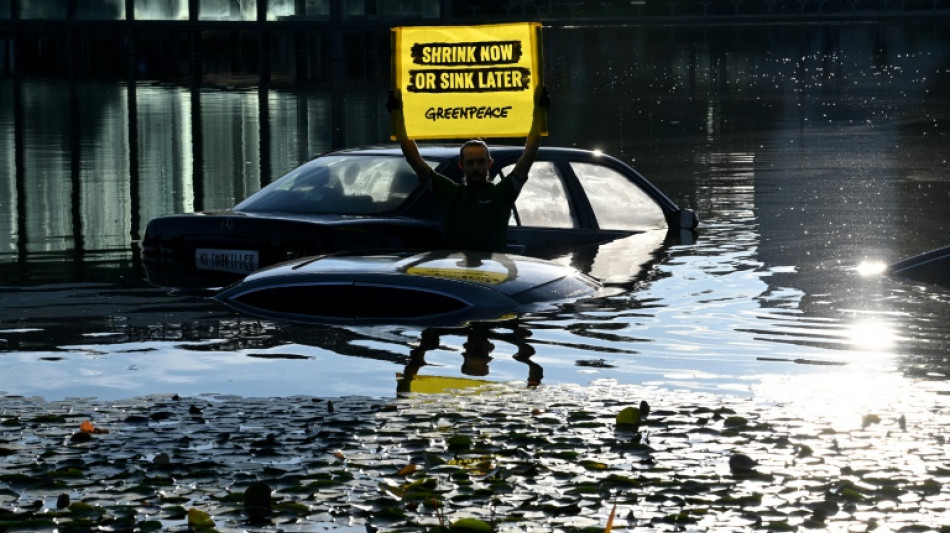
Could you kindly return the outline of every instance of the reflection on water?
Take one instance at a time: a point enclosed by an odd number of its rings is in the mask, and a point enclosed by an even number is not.
[[[32,0],[20,3],[19,17],[23,19],[61,20],[67,18],[70,8],[75,12],[75,18],[79,20],[125,20],[126,6],[132,5],[135,20],[170,20],[185,21],[189,19],[189,0],[135,0],[130,4],[125,0],[102,0],[79,2],[69,8],[66,2],[51,0]],[[430,2],[383,2],[368,8],[365,2],[341,2],[343,17],[365,17],[370,11],[374,16],[387,17],[403,17],[408,16],[434,18],[440,14],[439,4]],[[264,18],[269,21],[289,19],[327,19],[330,14],[330,0],[266,0]],[[258,19],[258,1],[244,2],[232,0],[203,0],[196,3],[198,20],[233,21],[254,21]],[[0,3],[0,19],[9,17],[9,2]]]
[[[490,374],[489,366],[493,358],[497,343],[507,343],[515,347],[516,351],[511,355],[511,359],[525,365],[525,385],[532,387],[540,386],[544,376],[543,367],[532,359],[536,349],[528,342],[531,332],[519,324],[517,320],[513,320],[503,325],[473,324],[464,327],[452,328],[427,328],[422,330],[418,345],[410,350],[409,358],[403,371],[397,375],[397,385],[396,389],[398,393],[420,392],[438,392],[488,383],[488,381],[480,379]],[[460,372],[466,377],[458,378],[442,375],[423,375],[419,373],[429,364],[426,360],[426,354],[431,351],[442,349],[441,338],[450,336],[464,337],[460,355]]]
[[[948,383],[950,343],[947,291],[864,274],[862,264],[891,261],[947,244],[950,204],[947,151],[950,75],[950,39],[939,26],[866,24],[753,27],[573,28],[545,29],[546,76],[554,99],[548,144],[598,148],[632,163],[680,204],[697,210],[703,223],[695,240],[659,231],[577,252],[557,260],[590,272],[618,289],[610,296],[519,318],[516,325],[436,331],[389,327],[351,329],[266,323],[235,315],[205,300],[165,294],[143,283],[134,246],[149,218],[172,213],[226,208],[320,151],[339,146],[377,143],[388,138],[388,118],[383,110],[385,81],[324,88],[237,89],[81,80],[0,79],[0,359],[4,367],[0,390],[26,394],[119,396],[150,392],[268,394],[392,394],[410,375],[552,383],[606,378],[706,390],[743,392],[787,378],[835,374],[850,379],[896,368],[908,376]],[[487,356],[475,361],[472,349],[490,347]],[[470,376],[472,360],[484,375]]]
[[[164,214],[227,208],[294,166],[346,139],[335,139],[337,125],[331,107],[352,104],[353,98],[344,99],[338,92],[318,90],[297,95],[253,90],[230,91],[146,85],[132,86],[94,81],[31,80],[0,79],[0,94],[4,103],[0,120],[3,162],[0,178],[4,192],[0,222],[0,253],[26,256],[53,252],[129,250],[129,242],[138,239],[148,220]],[[382,123],[368,135],[384,139]],[[355,124],[353,134],[367,136],[366,128]]]

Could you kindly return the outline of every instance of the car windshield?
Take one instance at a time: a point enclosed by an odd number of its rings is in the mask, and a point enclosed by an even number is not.
[[[379,155],[335,155],[317,158],[293,170],[238,204],[233,210],[245,212],[276,212],[300,214],[335,214],[372,215],[392,211],[402,204],[419,184],[418,178],[403,157]],[[430,166],[435,167],[438,163],[429,161]]]

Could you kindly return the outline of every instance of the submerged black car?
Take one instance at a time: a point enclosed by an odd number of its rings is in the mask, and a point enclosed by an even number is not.
[[[429,188],[421,186],[398,147],[344,149],[327,153],[296,168],[227,211],[163,216],[149,221],[142,243],[142,256],[149,281],[157,286],[180,289],[221,287],[263,267],[294,258],[347,251],[423,249],[445,248],[441,208]],[[508,236],[510,252],[547,259],[570,251],[574,247],[604,242],[640,232],[665,228],[694,229],[698,220],[692,211],[679,207],[630,166],[600,152],[542,146],[511,216]],[[420,153],[435,170],[460,181],[458,146],[421,145]],[[494,174],[509,172],[524,149],[520,147],[494,146],[491,150]]]
[[[596,294],[602,286],[598,281],[571,268],[543,260],[501,253],[431,250],[357,254],[331,254],[288,261],[258,271],[216,293],[214,299],[239,311],[264,318],[314,324],[416,324],[430,326],[457,327],[472,321],[489,321],[509,318],[513,314],[545,309],[561,303]]]

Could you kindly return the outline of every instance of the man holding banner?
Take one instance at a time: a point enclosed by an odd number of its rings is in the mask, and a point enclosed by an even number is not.
[[[550,103],[547,91],[541,84],[540,25],[532,23],[465,27],[406,27],[393,29],[394,59],[394,88],[387,103],[392,119],[393,132],[407,160],[421,181],[432,188],[445,213],[445,232],[449,246],[459,249],[483,251],[505,251],[510,214],[540,147],[541,136],[546,134],[546,111]],[[487,144],[480,140],[470,140],[461,145],[459,163],[464,179],[463,185],[433,171],[420,155],[414,138],[451,138],[489,136],[519,136],[527,134],[524,151],[511,172],[497,183],[489,182],[492,160]],[[531,128],[524,130],[529,115]]]
[[[423,183],[429,183],[444,209],[446,238],[451,247],[460,249],[486,251],[505,251],[508,221],[517,196],[528,178],[528,174],[540,146],[541,136],[539,116],[545,115],[548,100],[546,91],[542,89],[523,153],[510,173],[495,184],[488,181],[492,162],[489,147],[482,140],[469,140],[461,145],[459,164],[464,177],[464,183],[460,185],[449,178],[435,172],[420,156],[416,143],[407,136],[403,112],[395,97],[388,105],[392,113],[394,133],[408,162]]]

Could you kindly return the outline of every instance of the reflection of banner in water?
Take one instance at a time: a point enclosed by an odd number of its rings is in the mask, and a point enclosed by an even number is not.
[[[492,381],[475,379],[471,378],[421,375],[407,376],[401,373],[397,373],[396,376],[399,392],[409,392],[434,394],[445,393],[454,390],[460,390],[481,387],[493,383]]]
[[[392,29],[393,43],[393,88],[401,94],[408,137],[419,139],[437,139],[483,137],[518,137],[527,135],[532,121],[535,91],[542,83],[542,61],[539,22],[474,26],[397,27]]]

